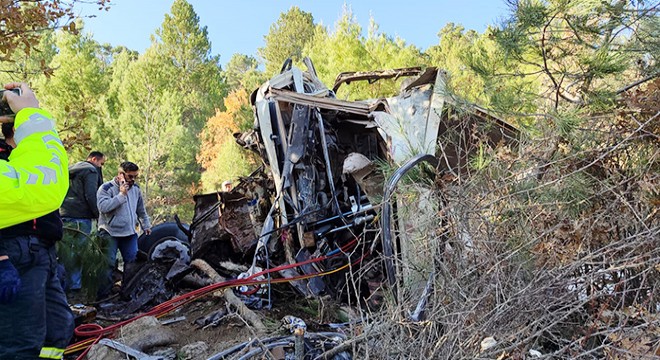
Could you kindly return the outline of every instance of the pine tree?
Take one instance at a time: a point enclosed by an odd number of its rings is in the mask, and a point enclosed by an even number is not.
[[[287,58],[291,58],[295,63],[299,63],[304,57],[303,50],[312,38],[314,31],[314,22],[312,14],[302,11],[297,6],[293,6],[286,13],[282,13],[277,21],[271,25],[269,32],[264,38],[265,42],[265,46],[257,50],[259,54],[265,63],[267,76],[270,77],[276,74],[280,71],[282,65]]]
[[[61,137],[72,159],[84,159],[93,146],[92,137],[96,132],[101,122],[102,97],[108,88],[108,77],[102,70],[102,64],[97,55],[99,51],[99,44],[88,34],[73,34],[69,32],[58,31],[55,36],[55,44],[58,50],[47,67],[54,69],[51,76],[42,76],[34,82],[39,91],[40,101],[55,116]]]
[[[614,105],[615,90],[622,84],[621,77],[627,69],[632,69],[637,54],[628,51],[630,31],[635,32],[640,21],[652,17],[658,10],[645,6],[643,1],[605,1],[583,0],[569,1],[561,0],[539,1],[526,0],[512,3],[512,17],[501,27],[492,33],[504,51],[505,59],[525,65],[529,68],[528,75],[537,77],[547,92],[547,106],[556,109],[587,106],[607,109]]]
[[[385,34],[378,32],[378,26],[372,18],[368,37],[362,36],[362,29],[349,8],[345,8],[332,33],[322,26],[317,26],[313,39],[305,49],[305,53],[312,59],[320,79],[331,88],[337,75],[343,72],[385,70],[394,68],[419,66],[425,63],[418,48],[407,44],[401,39],[393,39]],[[357,82],[348,86],[342,86],[339,90],[337,96],[344,99],[363,99],[397,94],[399,88],[398,83],[386,80],[370,84],[366,82]]]
[[[515,62],[507,62],[503,49],[494,39],[493,34],[494,29],[489,27],[483,35],[473,30],[466,31],[463,26],[449,22],[438,32],[439,44],[428,48],[426,53],[431,64],[447,73],[446,90],[448,96],[457,96],[461,99],[498,111],[505,118],[507,113],[520,112],[533,112],[535,108],[533,101],[538,95],[537,84],[533,79],[521,77],[524,73],[525,65]]]
[[[126,158],[137,163],[141,167],[143,176],[141,183],[155,218],[170,216],[177,212],[183,217],[192,215],[191,190],[195,188],[200,178],[200,169],[195,159],[200,147],[199,134],[207,120],[222,104],[221,100],[225,91],[217,56],[210,56],[211,45],[208,39],[206,27],[200,27],[198,17],[189,3],[184,0],[176,0],[161,26],[152,38],[152,45],[135,61],[131,63],[116,77],[119,85],[117,96],[120,106],[118,117],[119,136],[124,144]]]
[[[233,54],[224,71],[225,81],[230,91],[237,90],[241,88],[245,89],[249,92],[262,84],[267,78],[265,74],[258,69],[258,62],[254,57],[241,54]]]

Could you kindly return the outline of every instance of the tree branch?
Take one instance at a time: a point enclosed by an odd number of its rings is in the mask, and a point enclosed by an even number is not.
[[[653,74],[646,77],[635,82],[620,89],[616,91],[617,96],[618,95],[632,88],[642,84],[656,78],[660,76],[660,72]]]

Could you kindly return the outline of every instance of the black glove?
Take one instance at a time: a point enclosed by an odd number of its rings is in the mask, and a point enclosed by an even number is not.
[[[21,286],[21,282],[19,274],[17,270],[9,260],[0,260],[0,303],[7,304],[13,302],[16,298],[18,293]]]

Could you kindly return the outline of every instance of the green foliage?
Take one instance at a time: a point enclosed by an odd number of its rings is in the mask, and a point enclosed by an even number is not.
[[[25,45],[19,45],[16,53],[12,55],[12,60],[0,61],[0,81],[2,84],[10,82],[21,82],[30,81],[41,76],[51,76],[54,70],[48,66],[51,62],[57,51],[55,44],[55,32],[51,30],[47,30],[41,34],[39,43],[28,50],[24,49]]]
[[[575,135],[574,133],[577,128],[582,122],[582,118],[578,112],[570,112],[565,114],[556,116],[556,124],[559,134],[562,138],[566,139],[570,138]]]
[[[630,41],[625,30],[643,18],[651,17],[657,10],[643,9],[627,2],[617,2],[613,3],[591,0],[567,1],[560,0],[546,1],[529,0],[516,2],[510,19],[501,27],[493,30],[493,37],[502,48],[508,66],[524,65],[526,77],[534,77],[543,86],[550,88],[547,98],[552,98],[551,104],[555,109],[589,105],[594,102],[601,106],[609,102],[603,100],[604,90],[622,83],[615,77],[631,67],[635,57],[634,53],[626,51],[627,43],[635,43],[644,48],[650,48],[637,41]],[[548,106],[540,102],[539,105]]]
[[[194,159],[196,148],[196,134],[191,133],[192,129],[185,127],[181,122],[183,110],[178,92],[169,89],[161,83],[159,87],[154,82],[160,74],[153,74],[163,68],[151,62],[148,54],[130,66],[131,82],[119,90],[118,98],[122,105],[122,111],[116,121],[119,138],[125,147],[124,160],[136,162],[141,169],[140,184],[150,206],[150,212],[155,215],[173,213],[177,203],[188,196],[187,188],[197,180]]]
[[[369,32],[366,38],[362,36],[362,29],[353,15],[349,10],[345,9],[343,14],[335,25],[334,32],[329,33],[327,28],[320,25],[316,27],[313,38],[305,49],[305,53],[312,59],[317,72],[321,80],[328,86],[332,86],[337,75],[342,72],[353,71],[369,71],[418,66],[426,64],[418,48],[412,45],[407,45],[401,38],[393,39],[382,33],[378,33],[378,26],[372,18]],[[398,93],[402,79],[395,81],[382,80],[372,84],[365,82],[359,82],[349,85],[344,85],[339,89],[337,97],[351,100],[390,96]]]
[[[266,73],[269,78],[280,71],[282,65],[287,58],[291,58],[295,62],[299,62],[304,58],[303,50],[313,37],[314,31],[314,20],[312,14],[300,10],[297,6],[293,6],[287,12],[280,14],[279,20],[270,26],[269,32],[264,38],[265,42],[265,46],[258,49],[259,56],[264,60],[266,67]]]
[[[590,68],[591,74],[596,77],[604,77],[608,75],[620,73],[626,69],[629,64],[626,63],[626,57],[619,53],[611,54],[606,48],[602,48],[592,53],[586,55],[582,58],[580,62]]]
[[[202,174],[202,181],[203,187],[202,189],[204,193],[220,191],[222,182],[226,180],[234,180],[241,176],[247,176],[253,169],[248,159],[248,153],[234,142],[230,141],[226,141],[219,147],[218,160],[212,167],[205,170]]]
[[[87,297],[91,299],[95,299],[98,288],[100,277],[110,268],[106,257],[108,242],[94,230],[91,234],[87,235],[78,228],[65,226],[62,240],[57,243],[58,262],[68,269],[80,268],[82,277],[81,283]],[[80,236],[84,236],[84,241],[79,240]]]
[[[229,91],[243,88],[249,91],[256,88],[268,79],[263,72],[258,70],[258,62],[254,57],[241,54],[233,54],[223,73]]]
[[[204,130],[201,134],[202,146],[197,157],[198,162],[204,169],[202,176],[203,191],[207,192],[219,190],[222,182],[226,180],[248,175],[254,167],[255,162],[251,157],[251,153],[246,152],[236,144],[233,134],[238,131],[244,131],[251,127],[253,122],[253,112],[247,101],[247,91],[242,88],[230,92],[224,101],[226,111],[218,111],[215,116],[208,120]]]
[[[543,25],[548,16],[548,9],[543,5],[542,1],[536,0],[524,0],[519,2],[518,9],[516,15],[520,26],[519,30],[525,30],[529,28],[539,27]]]
[[[73,159],[84,158],[92,147],[91,134],[99,126],[102,106],[101,96],[107,91],[108,85],[107,77],[102,68],[102,64],[97,56],[99,45],[88,35],[74,34],[67,32],[59,31],[52,37],[43,38],[44,42],[52,39],[52,43],[42,43],[46,49],[56,48],[58,52],[52,51],[53,55],[48,64],[48,68],[53,69],[52,73],[40,74],[33,78],[33,86],[37,89],[41,103],[55,116],[60,134],[65,145]],[[44,54],[51,52],[47,50]]]
[[[456,96],[469,101],[502,113],[523,112],[534,112],[536,108],[532,100],[538,95],[537,84],[532,80],[521,75],[528,71],[524,65],[507,63],[505,60],[507,56],[506,51],[502,46],[494,41],[492,33],[493,29],[489,29],[481,35],[474,31],[466,31],[462,26],[449,23],[438,34],[440,40],[439,44],[428,49],[426,53],[432,65],[444,70],[448,73],[447,86],[446,91],[448,96]]]
[[[438,34],[440,41],[438,45],[430,47],[426,53],[430,60],[430,64],[439,68],[447,72],[448,76],[446,83],[446,91],[450,93],[454,93],[461,97],[473,102],[477,102],[484,105],[488,105],[485,98],[482,95],[485,84],[475,71],[470,71],[463,60],[472,53],[472,44],[476,41],[477,33],[473,31],[465,32],[462,26],[449,23]],[[475,64],[476,69],[481,67]]]
[[[92,143],[95,144],[95,148],[101,150],[106,156],[107,160],[105,168],[113,169],[109,173],[113,176],[120,163],[126,159],[125,146],[121,136],[122,132],[118,119],[122,110],[122,104],[119,99],[119,92],[124,86],[124,81],[130,66],[138,57],[137,53],[131,51],[124,48],[106,49],[101,50],[108,56],[112,58],[112,62],[107,67],[109,85],[108,90],[101,98],[102,104],[102,120],[99,124],[99,126],[91,131]]]
[[[199,144],[198,136],[207,118],[222,106],[225,89],[217,56],[211,56],[206,27],[199,27],[199,19],[190,5],[184,0],[174,1],[171,14],[166,16],[162,27],[156,31],[151,48],[141,55],[122,47],[100,46],[87,34],[58,33],[54,36],[43,36],[41,49],[32,49],[33,56],[24,63],[8,64],[21,69],[22,73],[16,72],[10,80],[31,81],[43,105],[53,113],[58,121],[58,127],[73,161],[84,158],[90,150],[100,150],[108,155],[106,177],[114,175],[116,167],[121,161],[130,160],[136,162],[142,169],[140,184],[148,201],[148,208],[156,219],[169,216],[174,212],[183,211],[191,214],[190,193],[200,179],[200,171],[196,161]],[[40,74],[44,62],[55,71],[51,73]],[[252,84],[260,80],[245,80]]]
[[[196,162],[200,144],[198,136],[207,118],[222,106],[222,98],[225,92],[217,56],[211,56],[206,27],[199,27],[199,19],[191,5],[184,0],[176,0],[172,6],[171,14],[166,15],[162,27],[157,30],[150,48],[135,59],[129,52],[121,52],[116,55],[113,65],[113,81],[108,96],[105,124],[122,145],[115,147],[121,159],[136,162],[141,169],[142,176],[140,183],[148,203],[149,212],[157,219],[168,218],[177,212],[184,211],[189,214],[191,192],[200,180],[200,169]]]
[[[367,65],[368,54],[363,44],[364,40],[361,36],[362,29],[356,21],[351,13],[345,12],[341,18],[336,24],[334,33],[329,34],[326,29],[319,26],[309,47],[305,49],[307,53],[314,62],[318,74],[322,82],[330,86],[334,83],[335,75],[345,71],[359,71],[374,70]],[[347,95],[340,95],[341,98],[351,98],[351,92]],[[358,86],[364,89],[364,84],[358,84]]]
[[[512,184],[511,192],[517,195],[520,203],[526,206],[534,205],[541,206],[549,211],[553,211],[560,215],[560,218],[575,219],[592,206],[594,200],[595,188],[593,180],[583,173],[577,173],[569,176],[562,177],[561,181],[555,181],[546,186],[535,179],[529,178],[529,179]]]
[[[310,317],[313,318],[318,319],[320,315],[319,310],[319,305],[317,300],[313,299],[304,299],[307,300],[302,302],[296,301],[289,305],[292,312],[296,314],[302,314],[306,317]]]
[[[472,168],[478,171],[482,171],[486,169],[491,163],[493,159],[489,155],[484,144],[480,144],[478,150],[474,156],[470,160],[470,164]]]
[[[168,77],[161,79],[173,90],[181,93],[179,101],[182,105],[184,110],[182,120],[184,126],[191,127],[194,133],[198,133],[202,128],[206,119],[214,113],[216,108],[221,107],[222,99],[227,93],[222,79],[218,56],[210,56],[211,45],[209,41],[206,27],[200,27],[198,17],[189,3],[184,0],[177,0],[172,4],[171,15],[166,14],[162,27],[156,30],[156,36],[149,51],[153,51],[157,62],[164,66],[162,74]]]
[[[552,204],[556,204],[559,210],[563,212],[568,218],[575,218],[592,205],[591,201],[594,195],[594,185],[587,175],[583,173],[578,173],[568,176],[564,176],[561,181],[550,188],[544,189],[538,193],[537,201],[541,203]]]

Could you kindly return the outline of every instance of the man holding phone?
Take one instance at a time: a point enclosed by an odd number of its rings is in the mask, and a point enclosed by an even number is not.
[[[149,217],[146,212],[141,191],[136,182],[139,175],[139,167],[131,162],[122,162],[119,168],[118,175],[113,179],[103,184],[97,192],[97,202],[99,213],[99,235],[107,239],[109,243],[107,257],[109,270],[101,283],[98,296],[103,298],[109,295],[112,288],[112,271],[115,265],[117,250],[120,250],[125,265],[136,261],[138,248],[137,243],[138,236],[135,229],[138,223],[147,235],[152,231]]]

